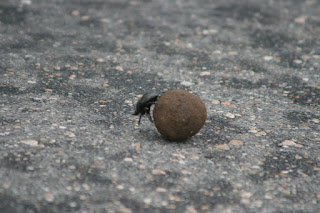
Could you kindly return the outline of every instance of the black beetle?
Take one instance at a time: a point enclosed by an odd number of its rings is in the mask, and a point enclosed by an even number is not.
[[[158,99],[160,95],[160,94],[154,91],[150,92],[148,92],[143,95],[139,100],[136,105],[136,109],[135,112],[131,115],[140,115],[138,124],[140,125],[140,121],[142,116],[145,114],[148,116],[149,120],[153,123],[153,121],[150,113],[150,109],[153,104],[155,104]]]

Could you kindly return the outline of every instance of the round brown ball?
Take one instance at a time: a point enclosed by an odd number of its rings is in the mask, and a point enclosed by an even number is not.
[[[199,97],[184,90],[172,90],[161,95],[159,99],[156,103],[153,112],[153,114],[155,125],[158,130],[163,136],[169,140],[174,141],[180,141],[185,140],[195,135],[203,126],[206,119],[207,115],[205,104],[201,101]]]

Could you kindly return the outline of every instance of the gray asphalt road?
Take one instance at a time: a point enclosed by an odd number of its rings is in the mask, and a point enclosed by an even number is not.
[[[104,0],[1,0],[0,8],[0,212],[189,212],[320,212],[320,106],[320,3],[316,0],[247,1],[217,0],[157,0]],[[138,126],[138,117],[132,115],[135,103],[147,91],[168,91],[172,89],[185,89],[199,96],[206,105],[208,116],[205,125],[198,135],[184,142],[167,142],[145,116],[142,120],[142,125]]]

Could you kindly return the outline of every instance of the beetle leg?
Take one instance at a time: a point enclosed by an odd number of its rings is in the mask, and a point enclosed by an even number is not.
[[[138,125],[140,125],[140,120],[141,122],[142,113],[139,117]]]
[[[142,111],[140,114],[139,118],[138,125],[140,125],[140,122],[142,117],[146,112],[147,111]]]
[[[145,108],[145,113],[146,111],[147,116],[151,123],[153,123],[153,120],[150,113],[150,106],[149,108]]]
[[[153,123],[153,120],[150,114],[151,113],[147,113],[147,115],[151,123]]]

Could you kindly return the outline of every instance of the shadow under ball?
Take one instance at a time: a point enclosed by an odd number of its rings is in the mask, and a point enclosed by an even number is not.
[[[187,139],[195,135],[203,126],[205,122],[207,115],[205,104],[201,101],[199,97],[184,90],[172,90],[161,95],[159,99],[156,103],[153,112],[154,122],[157,129],[166,139],[173,141],[182,141]]]

